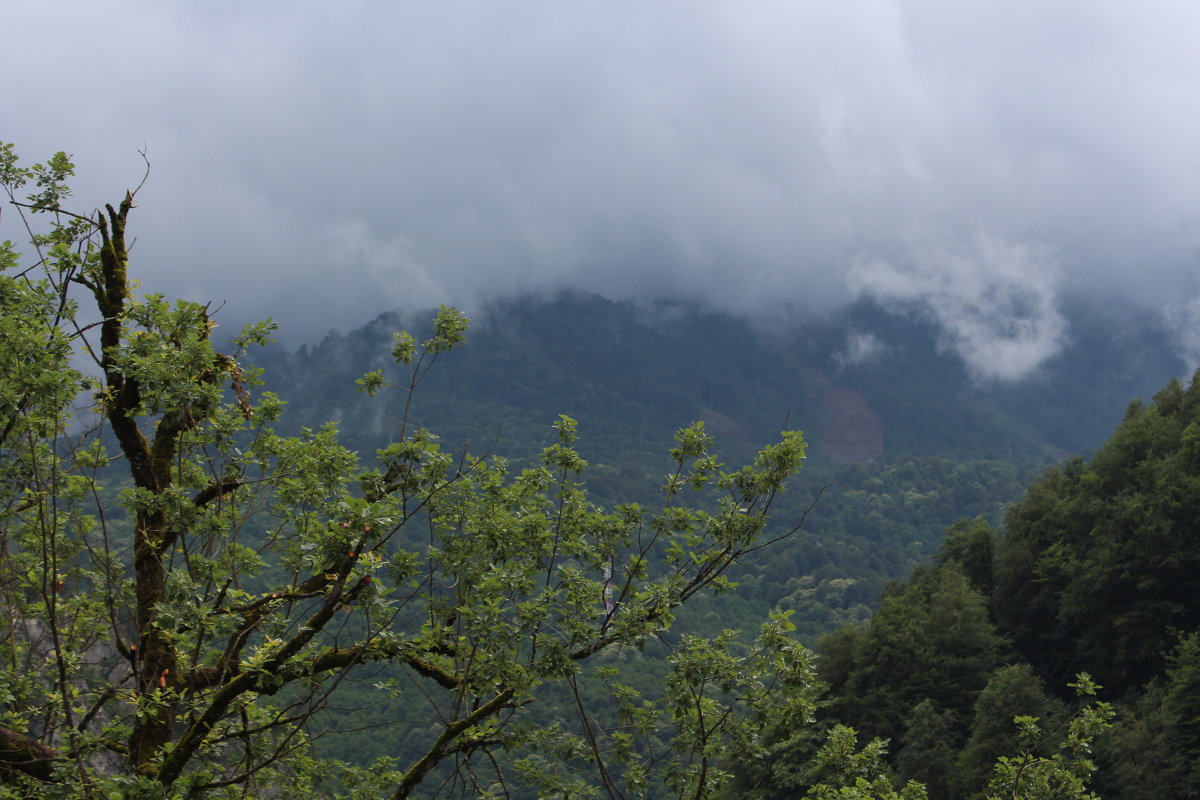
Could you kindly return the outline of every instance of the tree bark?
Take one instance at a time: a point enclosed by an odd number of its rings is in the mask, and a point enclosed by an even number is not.
[[[57,756],[53,749],[23,734],[4,727],[0,727],[0,783],[14,783],[16,777],[14,773],[45,782],[53,782],[54,762]]]

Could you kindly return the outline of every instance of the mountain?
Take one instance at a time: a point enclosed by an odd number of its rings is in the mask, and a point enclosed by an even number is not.
[[[810,459],[780,510],[780,519],[798,520],[819,493],[804,529],[743,576],[737,602],[754,603],[756,612],[780,603],[795,610],[800,631],[812,636],[869,614],[887,581],[904,576],[936,552],[945,528],[961,517],[982,516],[996,524],[1039,471],[1065,457],[1094,450],[1120,421],[1129,399],[1147,395],[1184,369],[1154,318],[1075,303],[1066,309],[1072,336],[1062,351],[1021,383],[979,382],[940,341],[938,329],[920,317],[896,313],[864,301],[836,315],[772,330],[694,306],[668,302],[639,305],[565,292],[551,299],[527,298],[494,304],[476,317],[463,350],[443,354],[412,397],[415,421],[442,436],[444,445],[503,455],[518,469],[533,462],[552,439],[551,423],[564,413],[578,420],[591,494],[603,502],[652,501],[662,481],[674,430],[703,419],[729,464],[743,460],[786,427],[802,429],[811,445]],[[391,356],[393,332],[406,327],[420,339],[430,331],[429,315],[385,314],[346,335],[333,331],[318,344],[261,356],[268,386],[290,402],[284,424],[315,427],[331,418],[339,423],[343,441],[367,457],[394,435],[406,396],[401,390],[373,398],[358,392],[354,381],[375,368],[397,384],[407,383]]]
[[[514,457],[532,454],[559,413],[575,417],[602,457],[658,453],[676,427],[703,418],[727,445],[744,449],[766,441],[785,425],[805,430],[817,457],[833,463],[860,464],[922,455],[1053,459],[1094,449],[1116,424],[1130,399],[1145,396],[1184,370],[1162,328],[1148,315],[1120,314],[1077,303],[1067,309],[1072,338],[1061,352],[1020,383],[974,381],[957,357],[940,346],[937,329],[920,318],[893,313],[864,300],[832,318],[801,322],[785,330],[764,331],[736,318],[666,301],[644,307],[585,294],[564,293],[550,300],[528,298],[491,305],[473,324],[465,351],[445,355],[415,398],[418,419],[433,431],[458,431]],[[321,343],[263,357],[269,385],[290,400],[293,424],[314,425],[331,416],[342,423],[345,438],[366,451],[386,437],[391,423],[385,405],[357,393],[354,381],[373,368],[399,379],[390,355],[392,333],[401,328],[427,332],[429,315],[385,314],[345,336],[333,330]]]

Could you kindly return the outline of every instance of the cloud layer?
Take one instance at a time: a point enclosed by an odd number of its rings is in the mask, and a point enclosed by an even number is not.
[[[1200,88],[1200,6],[1186,1],[1131,5],[1110,0],[939,2],[932,0],[869,0],[859,3],[618,2],[404,3],[174,4],[119,0],[101,5],[65,0],[8,10],[8,123],[0,133],[31,160],[66,148],[82,167],[80,204],[108,201],[141,175],[137,150],[146,145],[154,170],[140,201],[137,260],[149,288],[221,302],[231,323],[271,313],[293,342],[359,323],[384,310],[448,302],[470,307],[500,295],[574,287],[616,296],[689,298],[768,321],[828,311],[862,293],[921,309],[980,376],[1016,378],[1053,353],[1065,335],[1056,305],[1064,292],[1085,291],[1140,304],[1185,306],[1200,294],[1195,277],[1200,238]]]
[[[977,377],[1015,380],[1028,374],[1062,347],[1067,325],[1056,306],[1057,266],[1049,254],[1030,247],[1000,241],[980,234],[969,246],[959,249],[938,248],[914,251],[911,263],[900,264],[876,260],[861,265],[850,272],[850,286],[862,294],[871,296],[882,303],[925,315],[938,325],[945,346],[959,353]]]

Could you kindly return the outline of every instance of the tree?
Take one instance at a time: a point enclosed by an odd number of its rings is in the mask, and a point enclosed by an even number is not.
[[[810,714],[810,666],[784,615],[773,616],[752,641],[731,631],[713,640],[669,637],[673,614],[692,597],[729,588],[725,571],[762,546],[771,505],[804,456],[804,438],[791,430],[742,469],[723,471],[701,422],[679,432],[658,509],[627,505],[606,512],[588,502],[573,420],[563,417],[539,467],[513,476],[504,460],[448,451],[407,414],[411,397],[440,356],[463,345],[467,318],[443,307],[431,337],[420,343],[398,332],[392,354],[408,378],[394,387],[377,371],[359,382],[368,394],[397,390],[403,401],[395,438],[368,468],[339,443],[332,424],[287,438],[273,432],[285,404],[259,385],[247,351],[270,340],[271,323],[248,326],[224,353],[213,346],[214,314],[208,306],[135,292],[127,230],[137,191],[89,216],[65,210],[73,164],[63,153],[26,169],[6,144],[0,152],[0,183],[31,236],[33,265],[23,269],[10,241],[0,246],[1,473],[0,561],[0,792],[16,797],[242,797],[286,787],[289,797],[319,796],[330,781],[361,797],[506,793],[515,781],[556,796],[641,794],[665,783],[682,796],[705,797],[725,780],[730,759],[754,756],[759,726]],[[321,716],[342,683],[372,665],[389,666],[378,690],[418,692],[429,708],[411,730],[415,756],[344,771],[312,754]],[[670,671],[660,698],[639,698],[603,660],[658,639],[669,648]],[[574,717],[544,711],[549,696],[564,698]],[[74,366],[80,357],[95,367],[91,374]],[[79,291],[93,312],[76,310]]]
[[[1028,664],[1015,664],[996,669],[975,702],[975,712],[969,739],[959,755],[958,797],[976,796],[987,783],[997,758],[1007,753],[1018,752],[1022,744],[1017,727],[1012,724],[1017,715],[1046,720],[1051,709],[1051,701],[1045,694],[1040,681]]]
[[[874,739],[860,750],[856,750],[857,736],[855,730],[838,724],[830,732],[828,740],[815,759],[814,770],[818,782],[809,789],[804,796],[806,800],[927,800],[926,790],[920,784],[910,781],[899,791],[895,789],[884,759],[887,749],[886,740]]]
[[[1179,774],[1182,797],[1200,797],[1200,631],[1182,636],[1168,660],[1167,686],[1163,704],[1167,720],[1167,739],[1172,749],[1173,762],[1172,766]]]
[[[1174,732],[1169,712],[1164,706],[1164,691],[1160,682],[1154,680],[1145,691],[1120,704],[1113,727],[1101,752],[1101,765],[1098,776],[1102,796],[1120,798],[1124,800],[1163,800],[1186,797],[1182,790],[1181,762],[1173,747],[1178,743],[1172,741]]]
[[[955,763],[955,743],[958,738],[955,734],[953,712],[939,709],[931,700],[927,699],[913,707],[906,724],[902,748],[896,753],[895,762],[896,772],[901,779],[920,781],[933,800],[940,800],[951,797],[950,785]]]
[[[1080,663],[1088,665],[1100,681],[1110,686],[1137,687],[1163,672],[1177,632],[1200,627],[1200,534],[1195,522],[1200,515],[1200,382],[1193,380],[1186,390],[1174,379],[1147,406],[1132,403],[1121,425],[1088,464],[1075,459],[1032,484],[1026,497],[1010,509],[1003,536],[997,541],[994,602],[999,625],[1050,686],[1063,686]]]
[[[973,588],[986,599],[992,598],[993,590],[993,555],[995,534],[986,520],[981,517],[971,521],[961,519],[946,529],[943,541],[935,558],[935,563],[939,566],[956,563]]]
[[[956,712],[969,707],[997,664],[1002,643],[988,617],[985,600],[971,586],[956,563],[951,562],[942,567],[918,569],[909,582],[885,597],[864,633],[859,634],[853,652],[853,666],[832,705],[834,715],[866,734],[901,742],[906,721],[917,705],[929,699],[938,707]]]
[[[986,796],[990,800],[1043,800],[1096,800],[1097,796],[1088,790],[1088,783],[1096,769],[1090,755],[1096,738],[1110,727],[1114,712],[1109,704],[1090,700],[1099,688],[1086,673],[1081,673],[1071,685],[1084,704],[1062,724],[1051,730],[1044,729],[1035,716],[1019,715],[1014,718],[1023,747],[1018,755],[998,758]]]

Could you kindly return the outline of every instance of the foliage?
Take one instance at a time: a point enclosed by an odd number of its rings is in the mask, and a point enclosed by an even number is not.
[[[831,688],[825,718],[891,739],[897,775],[924,781],[931,797],[1091,797],[1091,781],[1104,796],[1118,798],[1188,798],[1196,793],[1196,697],[1200,695],[1196,569],[1197,463],[1193,447],[1200,408],[1200,386],[1170,382],[1149,405],[1131,404],[1124,422],[1090,462],[1074,458],[1035,481],[998,530],[982,519],[951,525],[932,565],[891,591],[867,625],[852,625],[822,639],[820,672]],[[1069,717],[1061,688],[1051,697],[1042,691],[1081,663],[1116,682],[1110,705],[1095,702]],[[935,655],[948,627],[958,626],[950,645],[992,641],[971,660],[955,654]],[[1073,684],[1086,698],[1097,690],[1089,677]],[[1016,730],[1010,723],[1015,714],[1023,721]],[[953,679],[955,665],[968,668]]]
[[[1164,703],[1166,714],[1167,739],[1172,753],[1171,768],[1179,773],[1180,791],[1186,795],[1200,794],[1200,632],[1193,632],[1182,637],[1168,660],[1167,682]]]
[[[377,450],[365,465],[331,422],[286,422],[284,402],[264,388],[249,351],[268,342],[274,326],[260,322],[218,347],[210,307],[135,291],[125,230],[136,192],[90,216],[66,211],[72,163],[62,154],[26,169],[0,144],[0,182],[30,235],[28,266],[7,240],[0,251],[0,797],[214,797],[437,796],[852,798],[1092,798],[1093,746],[1099,747],[1119,797],[1143,797],[1152,778],[1161,797],[1192,797],[1199,781],[1195,699],[1200,695],[1195,536],[1199,389],[1168,385],[1148,408],[1137,404],[1091,464],[1073,460],[1035,483],[998,533],[993,527],[1024,473],[1010,458],[946,459],[910,448],[893,462],[840,468],[836,511],[808,529],[768,527],[768,515],[802,521],[829,478],[813,477],[797,502],[779,494],[807,452],[800,433],[748,452],[749,465],[728,471],[712,452],[714,428],[751,442],[739,420],[770,418],[778,386],[768,359],[737,357],[749,340],[682,326],[699,356],[724,365],[724,382],[664,370],[656,390],[680,380],[708,420],[679,430],[666,481],[647,489],[652,408],[630,420],[630,439],[606,441],[601,464],[581,450],[574,418],[559,416],[551,445],[503,458],[449,445],[421,425],[435,407],[467,402],[466,380],[435,365],[463,345],[469,320],[447,307],[419,332],[391,334],[384,366],[328,358],[362,394],[354,408],[392,426],[353,433],[355,448]],[[1042,453],[1011,420],[981,404],[943,415],[944,400],[847,365],[844,380],[921,412],[921,434]],[[610,383],[606,393],[575,385],[571,400],[593,415],[635,384],[623,360],[653,360],[596,342],[624,336],[620,318],[595,328],[571,311],[537,323],[577,343]],[[1125,692],[1115,730],[1103,738],[1113,713],[1086,675],[1073,684],[1086,703],[1072,715],[1042,691],[1082,660]],[[508,356],[484,375],[534,403],[547,399],[520,364],[538,324],[503,330]],[[878,585],[933,553],[939,529],[964,512],[978,518],[951,525],[933,563],[889,589],[876,615],[867,619]],[[830,695],[823,701],[796,629],[811,637],[839,622],[853,623],[825,638],[819,668]],[[754,637],[727,624],[771,603],[780,585],[786,597]],[[312,410],[330,395],[298,384],[300,369],[275,374]],[[371,762],[357,751],[366,735],[382,753]],[[593,498],[625,499],[605,511]],[[363,729],[337,743],[347,723]],[[677,620],[682,604],[702,613]]]
[[[1007,753],[1019,752],[1023,743],[1019,735],[1020,729],[1013,725],[1014,718],[1020,716],[1053,721],[1051,701],[1044,692],[1040,681],[1027,664],[1015,664],[999,668],[992,675],[975,702],[971,734],[958,757],[957,796],[965,797],[977,794],[986,786],[996,760]]]
[[[745,458],[770,441],[784,418],[818,437],[793,492],[781,499],[780,516],[801,516],[813,496],[820,495],[819,510],[794,537],[732,575],[740,591],[700,603],[684,624],[697,635],[717,635],[732,619],[750,626],[777,604],[795,612],[791,619],[806,642],[848,622],[867,619],[888,581],[905,577],[935,552],[944,530],[962,516],[981,516],[996,525],[1043,464],[1024,445],[1003,453],[973,452],[964,440],[951,444],[911,432],[916,421],[885,405],[886,454],[878,462],[839,464],[822,455],[820,431],[825,415],[812,399],[833,384],[791,363],[800,356],[763,343],[744,323],[692,309],[660,314],[600,298],[566,294],[553,299],[516,301],[490,308],[473,330],[471,347],[427,377],[409,411],[422,425],[480,443],[520,468],[537,465],[544,420],[564,411],[589,432],[579,450],[589,463],[589,490],[601,502],[654,502],[648,490],[663,467],[662,454],[650,444],[689,419],[702,419],[720,437],[727,456]],[[379,404],[352,391],[353,379],[364,372],[401,382],[401,368],[391,360],[391,325],[403,322],[422,330],[427,324],[387,314],[361,328],[288,353],[269,350],[255,356],[275,389],[291,399],[286,426],[317,426],[335,409],[343,442],[355,449],[373,451],[387,441],[392,421]],[[972,405],[972,398],[949,393],[921,413],[945,419],[948,405]],[[996,429],[977,419],[965,427],[975,436],[1000,441]],[[887,402],[897,389],[879,387],[870,405]],[[899,444],[919,437],[920,447]]]
[[[1154,681],[1143,692],[1118,706],[1118,714],[1102,748],[1098,753],[1099,768],[1097,782],[1100,796],[1120,798],[1124,800],[1153,800],[1185,796],[1180,790],[1179,760],[1173,749],[1172,733],[1161,685]]]
[[[886,742],[879,739],[872,740],[860,751],[856,749],[857,738],[854,729],[839,725],[834,727],[826,744],[816,756],[817,783],[803,796],[808,800],[926,800],[927,795],[923,787],[911,781],[898,791],[894,787],[883,757],[886,752]]]
[[[1038,718],[1026,715],[1017,716],[1014,720],[1020,731],[1023,750],[1018,756],[999,758],[995,768],[995,773],[988,787],[987,798],[1029,798],[1094,800],[1097,796],[1087,791],[1087,783],[1095,769],[1091,756],[1093,740],[1109,727],[1113,711],[1109,704],[1102,702],[1090,702],[1081,708],[1061,728],[1047,732],[1038,723]],[[1093,696],[1098,688],[1087,674],[1080,674],[1071,686],[1082,699]],[[1056,751],[1049,755],[1042,755],[1041,751],[1057,738],[1061,732],[1062,737]]]
[[[412,421],[409,404],[436,361],[465,342],[466,317],[444,307],[424,341],[398,333],[391,350],[403,380],[371,371],[358,384],[368,394],[400,392],[396,435],[365,468],[329,423],[286,435],[277,430],[284,403],[261,387],[245,353],[270,337],[270,322],[245,328],[225,353],[213,347],[210,307],[134,291],[126,232],[136,193],[88,217],[64,210],[72,164],[65,155],[25,169],[4,145],[0,180],[25,223],[47,218],[46,231],[33,235],[34,264],[21,272],[12,244],[3,245],[0,411],[4,424],[0,537],[5,614],[0,642],[0,778],[9,797],[243,797],[287,788],[290,797],[318,796],[334,785],[354,796],[503,795],[519,784],[561,797],[613,793],[649,795],[666,785],[681,796],[706,797],[729,778],[730,759],[760,755],[759,730],[783,717],[811,716],[810,666],[785,614],[775,615],[752,641],[732,631],[708,638],[669,635],[679,606],[730,586],[726,572],[792,527],[767,531],[780,491],[806,455],[802,435],[790,430],[741,468],[725,470],[702,422],[680,430],[655,507],[625,504],[606,512],[589,501],[574,420],[562,416],[538,462],[518,471],[503,459],[450,449]],[[417,756],[344,769],[313,755],[313,741],[330,734],[321,723],[341,684],[390,664],[401,682],[379,681],[379,697],[414,686],[427,700],[426,709],[395,723],[413,741]],[[670,647],[670,670],[658,695],[639,696],[605,660],[659,641]],[[72,291],[81,287],[96,309],[94,325],[74,305]],[[577,713],[556,717],[542,707],[565,695]],[[94,378],[71,367],[77,353],[95,365]],[[85,389],[95,392],[88,409],[75,411]]]
[[[951,797],[950,788],[954,777],[957,736],[955,714],[951,711],[941,709],[931,700],[927,698],[912,708],[905,725],[903,742],[895,756],[895,770],[901,779],[918,781],[924,785],[929,796],[935,800]]]
[[[856,643],[852,669],[845,675],[845,684],[832,686],[837,695],[832,707],[836,717],[871,735],[897,740],[912,709],[928,698],[941,708],[960,709],[968,707],[998,663],[1001,641],[988,618],[985,602],[957,568],[951,567],[920,570],[904,588],[885,598],[865,632]]]
[[[1074,459],[1032,485],[1026,498],[1012,509],[996,553],[996,609],[999,623],[1051,685],[1063,684],[1077,661],[1091,665],[1099,680],[1109,685],[1140,686],[1164,669],[1164,658],[1174,644],[1174,631],[1200,628],[1200,530],[1194,525],[1200,511],[1200,384],[1194,381],[1186,391],[1174,380],[1147,406],[1132,404],[1123,423],[1089,463]]]

